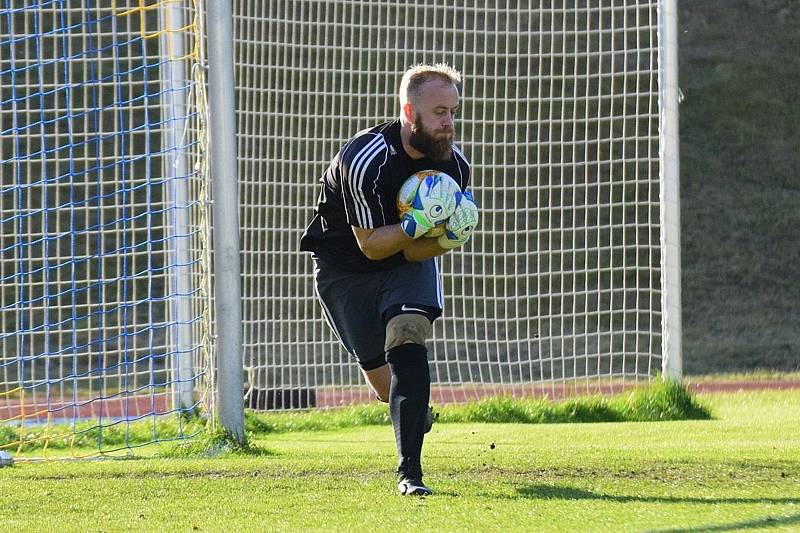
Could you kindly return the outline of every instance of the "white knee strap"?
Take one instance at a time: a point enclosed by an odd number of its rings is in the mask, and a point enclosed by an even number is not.
[[[412,343],[424,345],[430,334],[432,329],[431,324],[425,315],[410,313],[404,313],[396,316],[389,321],[386,327],[386,337],[385,350],[387,351],[394,347],[408,343]]]

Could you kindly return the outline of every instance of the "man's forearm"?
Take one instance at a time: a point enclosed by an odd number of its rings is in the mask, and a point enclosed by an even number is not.
[[[441,255],[448,251],[440,246],[439,245],[436,238],[421,237],[413,241],[403,250],[406,260],[413,262],[422,261]]]
[[[436,239],[423,237],[412,239],[405,233],[399,224],[395,224],[372,229],[352,227],[361,250],[370,260],[379,260],[384,259],[402,251],[407,261],[422,261],[442,254],[447,251],[439,246]]]
[[[360,248],[367,258],[374,260],[380,260],[391,256],[403,250],[412,241],[401,228],[400,224],[382,226],[375,229],[368,229],[353,227],[353,231],[355,235]]]

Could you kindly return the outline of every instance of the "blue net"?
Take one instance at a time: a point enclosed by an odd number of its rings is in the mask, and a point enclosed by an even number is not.
[[[62,427],[74,446],[76,435],[93,437],[76,441],[105,451],[188,434],[182,423],[159,430],[161,420],[204,408],[207,313],[202,132],[197,102],[202,96],[202,74],[197,67],[199,44],[193,2],[109,7],[109,2],[52,1],[26,2],[23,7],[6,0],[0,11],[0,202],[0,274],[3,328],[0,334],[0,422],[21,431],[0,446],[26,444],[22,428],[40,428],[27,432],[48,443],[54,440],[41,426]],[[152,431],[130,430],[147,423]]]

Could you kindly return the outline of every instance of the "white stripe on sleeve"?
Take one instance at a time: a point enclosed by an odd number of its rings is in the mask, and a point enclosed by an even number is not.
[[[363,185],[364,179],[372,162],[381,152],[386,150],[386,144],[381,135],[376,135],[375,139],[368,142],[355,156],[348,177],[348,184],[354,203],[356,218],[360,227],[369,228],[373,228],[374,224],[369,203],[364,193]]]

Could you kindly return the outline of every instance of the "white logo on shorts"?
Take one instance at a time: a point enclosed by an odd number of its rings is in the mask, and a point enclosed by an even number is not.
[[[405,304],[404,303],[401,307],[401,311],[405,312],[409,312],[409,311],[413,312],[417,312],[425,314],[427,314],[427,311],[417,308],[413,307],[409,307]]]

